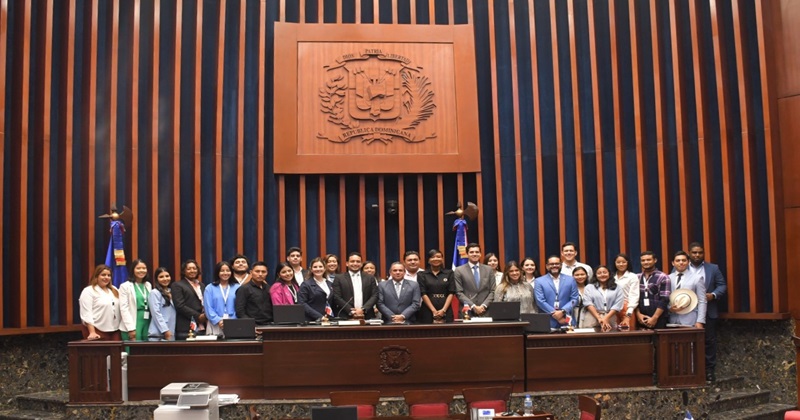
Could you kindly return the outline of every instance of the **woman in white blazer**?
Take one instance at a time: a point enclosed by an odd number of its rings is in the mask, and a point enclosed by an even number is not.
[[[151,289],[150,277],[146,263],[142,259],[137,259],[132,262],[128,279],[119,288],[120,307],[122,320],[122,325],[121,327],[123,339],[132,341],[137,340],[147,340],[148,333],[150,322],[150,313],[148,307],[148,300]]]

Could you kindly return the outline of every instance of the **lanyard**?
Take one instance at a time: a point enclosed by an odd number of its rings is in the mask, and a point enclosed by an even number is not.
[[[144,283],[140,284],[134,283],[134,288],[137,295],[142,297],[143,303],[143,309],[146,310],[148,305],[147,298],[147,294],[146,287]]]
[[[287,286],[287,288],[292,296],[294,304],[295,303],[297,303],[297,293],[294,288],[291,284]]]

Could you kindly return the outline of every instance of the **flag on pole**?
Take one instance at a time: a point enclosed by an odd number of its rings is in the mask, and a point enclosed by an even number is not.
[[[454,221],[453,228],[456,232],[452,263],[452,268],[454,269],[459,266],[466,264],[468,261],[466,252],[467,238],[467,222],[462,216]],[[452,300],[451,305],[455,318],[459,317],[459,303],[457,298]]]
[[[105,261],[105,264],[112,269],[112,282],[114,286],[119,287],[128,277],[124,247],[124,239],[125,227],[121,220],[111,220],[110,225],[111,237],[110,237],[108,249]]]

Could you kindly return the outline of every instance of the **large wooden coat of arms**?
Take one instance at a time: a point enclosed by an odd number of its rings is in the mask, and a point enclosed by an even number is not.
[[[480,167],[477,114],[477,92],[472,29],[467,25],[447,26],[295,24],[275,23],[274,120],[274,173],[419,173],[478,172]]]

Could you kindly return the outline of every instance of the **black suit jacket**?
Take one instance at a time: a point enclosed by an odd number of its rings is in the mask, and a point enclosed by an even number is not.
[[[335,311],[334,315],[340,315],[342,317],[349,317],[350,313],[353,308],[354,290],[351,276],[349,270],[344,273],[336,275],[333,285],[333,291],[335,307]],[[376,280],[374,276],[361,272],[362,294],[362,306],[366,319],[374,318],[374,307],[377,303],[378,299],[378,289]]]
[[[176,339],[185,339],[188,335],[189,326],[192,318],[192,316],[199,325],[199,315],[204,313],[203,305],[200,299],[191,285],[187,280],[183,279],[174,283],[171,287],[172,298],[176,311]],[[205,285],[201,281],[200,286],[203,292],[205,288]]]

